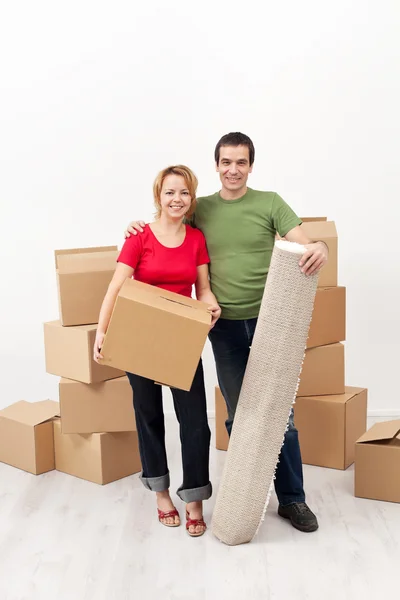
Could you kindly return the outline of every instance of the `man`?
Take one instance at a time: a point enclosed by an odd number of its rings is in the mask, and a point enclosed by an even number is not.
[[[322,242],[311,243],[300,226],[302,222],[280,196],[272,192],[260,192],[247,187],[248,176],[252,171],[255,153],[254,146],[250,138],[237,131],[223,136],[215,147],[215,162],[222,186],[220,191],[210,196],[199,198],[193,222],[205,235],[210,258],[210,273],[211,287],[223,312],[209,335],[215,359],[219,385],[226,402],[228,413],[226,424],[228,435],[231,429],[256,325],[276,234],[286,239],[306,246],[306,251],[299,263],[301,269],[307,276],[317,271],[328,261],[328,247]],[[318,520],[305,502],[301,456],[297,430],[294,424],[292,411],[276,471],[275,488],[279,502],[278,515],[288,519],[295,528],[304,532],[311,532],[318,529]],[[126,235],[142,230],[143,222],[130,224]]]

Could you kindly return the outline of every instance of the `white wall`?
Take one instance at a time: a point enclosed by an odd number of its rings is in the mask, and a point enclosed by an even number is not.
[[[57,378],[45,373],[41,322],[58,318],[53,255],[55,248],[121,243],[124,226],[132,218],[150,219],[152,212],[151,182],[158,170],[173,162],[186,162],[200,177],[200,194],[213,193],[219,186],[213,163],[213,147],[222,133],[241,129],[252,137],[256,146],[256,163],[250,186],[278,191],[300,215],[327,215],[337,223],[340,240],[340,283],[348,287],[347,383],[370,389],[370,409],[380,414],[400,409],[398,388],[400,279],[398,240],[400,187],[399,162],[400,119],[399,42],[400,6],[398,1],[339,0],[330,3],[319,0],[200,2],[153,0],[146,2],[59,2],[39,0],[4,4],[0,21],[0,103],[1,288],[0,407],[22,398],[33,400],[57,396]],[[209,347],[204,357],[211,410],[215,373]]]

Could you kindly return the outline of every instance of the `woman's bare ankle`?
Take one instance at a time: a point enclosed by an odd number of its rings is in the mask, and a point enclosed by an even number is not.
[[[157,506],[159,510],[165,513],[168,513],[176,509],[170,496],[169,490],[165,490],[161,492],[156,492],[156,496]],[[179,516],[171,516],[169,517],[161,518],[162,523],[169,525],[175,524],[179,524],[180,522]]]
[[[205,532],[206,528],[203,518],[203,508],[202,501],[197,502],[191,502],[186,504],[186,510],[188,517],[193,523],[188,526],[188,531],[191,536],[196,536],[201,535]]]
[[[186,508],[186,509],[189,514],[190,518],[195,519],[201,519],[203,515],[203,510],[202,501],[197,501],[199,502],[191,502],[187,503]]]

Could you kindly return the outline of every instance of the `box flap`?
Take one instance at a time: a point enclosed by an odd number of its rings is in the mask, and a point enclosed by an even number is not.
[[[22,400],[0,411],[0,416],[28,425],[34,426],[44,422],[54,417],[59,415],[59,403],[51,400],[46,400],[32,403]]]
[[[106,271],[115,269],[118,255],[118,251],[116,248],[111,250],[104,250],[88,251],[82,252],[64,253],[60,255],[56,255],[56,263],[58,274],[79,273],[91,271]]]
[[[133,279],[126,279],[119,293],[119,296],[145,304],[163,310],[171,310],[174,312],[180,312],[180,308],[184,310],[186,314],[185,316],[189,316],[187,309],[196,309],[196,319],[200,319],[207,323],[211,323],[211,316],[208,311],[208,307],[206,303],[154,286],[137,281]]]
[[[117,251],[119,247],[115,246],[103,246],[101,247],[91,247],[83,248],[63,249],[54,251],[56,268],[58,268],[58,258],[63,255],[82,254],[87,253],[104,252]]]
[[[392,421],[381,422],[375,424],[365,433],[357,440],[357,443],[367,443],[367,442],[391,440],[396,437],[397,437],[400,431],[400,420],[394,420]]]
[[[307,221],[301,226],[306,233],[309,238],[316,240],[319,238],[337,238],[337,232],[335,224],[333,221],[313,221],[307,222]]]
[[[308,222],[323,221],[327,222],[327,217],[301,217],[299,218],[303,221],[301,222]]]
[[[318,395],[304,396],[304,398],[315,400],[319,402],[332,403],[341,404],[345,404],[355,396],[364,391],[366,388],[357,388],[349,386],[345,386],[345,394]]]

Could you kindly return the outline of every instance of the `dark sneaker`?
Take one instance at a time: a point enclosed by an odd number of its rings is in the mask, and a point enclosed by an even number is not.
[[[293,527],[303,532],[315,532],[318,528],[318,522],[316,517],[312,511],[309,508],[305,502],[300,503],[295,503],[284,506],[279,505],[278,510],[279,515],[284,518],[289,519]]]

